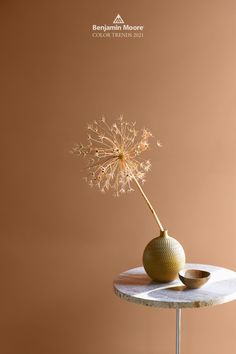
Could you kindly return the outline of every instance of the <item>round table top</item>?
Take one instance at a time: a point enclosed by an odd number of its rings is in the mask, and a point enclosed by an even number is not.
[[[173,281],[168,283],[160,283],[152,281],[145,272],[144,268],[142,267],[131,269],[120,274],[114,281],[114,289],[116,294],[120,297],[132,302],[149,306],[164,308],[191,308],[211,306],[228,302],[236,299],[236,272],[225,268],[210,265],[196,264],[186,264],[185,269],[195,269],[206,270],[211,273],[211,276],[207,283],[202,287],[198,289],[188,289],[183,285],[179,279]]]

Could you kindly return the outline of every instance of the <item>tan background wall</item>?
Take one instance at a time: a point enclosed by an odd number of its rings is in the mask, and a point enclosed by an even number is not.
[[[82,162],[73,158],[67,153],[74,142],[84,141],[86,123],[103,115],[112,120],[122,113],[127,120],[136,120],[139,127],[147,126],[164,143],[161,150],[152,149],[149,155],[154,165],[145,187],[165,226],[184,245],[188,261],[209,263],[236,269],[235,249],[236,245],[236,141],[235,137],[236,121],[236,2],[227,0],[173,1],[78,1],[74,0],[42,1],[1,1],[1,47],[1,155],[1,278],[0,353],[8,354],[165,354],[174,352],[174,312],[170,310],[154,310],[121,301],[113,295],[112,280],[121,271],[141,264],[142,252],[147,242],[157,234],[157,228],[138,192],[117,199],[91,190],[83,181]],[[236,353],[235,330],[236,302],[208,309],[186,310],[183,315],[183,354]],[[110,23],[118,12],[130,25],[139,23],[145,26],[144,40],[97,40],[91,38],[90,27],[93,23]]]

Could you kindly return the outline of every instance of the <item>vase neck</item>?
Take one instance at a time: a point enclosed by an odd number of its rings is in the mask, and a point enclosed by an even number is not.
[[[160,237],[167,237],[168,235],[168,230],[161,230],[160,233]]]

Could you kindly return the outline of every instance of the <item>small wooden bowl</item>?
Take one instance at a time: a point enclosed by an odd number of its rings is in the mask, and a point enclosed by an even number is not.
[[[201,270],[193,269],[184,269],[179,272],[179,277],[182,283],[187,287],[193,289],[199,288],[202,286],[209,280],[210,276],[210,272]]]

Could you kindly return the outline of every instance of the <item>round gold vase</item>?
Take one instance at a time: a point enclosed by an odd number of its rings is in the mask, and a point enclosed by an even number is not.
[[[184,250],[180,243],[175,239],[169,236],[168,235],[168,230],[163,230],[165,231],[161,231],[160,236],[153,239],[148,243],[144,251],[143,256],[143,265],[146,272],[152,280],[160,282],[168,282],[174,280],[178,276],[178,272],[184,267],[185,263],[185,255]]]

